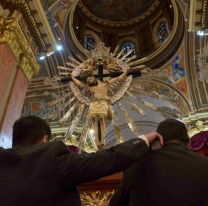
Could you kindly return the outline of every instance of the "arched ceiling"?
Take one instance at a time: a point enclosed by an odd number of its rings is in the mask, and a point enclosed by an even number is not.
[[[117,22],[128,21],[138,17],[142,15],[148,11],[150,7],[154,4],[155,0],[104,0],[99,0],[101,1],[93,0],[81,0],[84,6],[94,15],[102,19],[109,21]]]

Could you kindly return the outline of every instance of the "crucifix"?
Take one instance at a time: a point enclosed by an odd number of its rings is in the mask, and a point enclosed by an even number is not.
[[[78,76],[75,76],[76,79],[80,81],[84,81],[89,77],[93,76],[101,81],[103,81],[103,78],[108,77],[114,78],[119,76],[124,72],[120,72],[105,74],[103,74],[103,65],[99,65],[98,68],[98,75],[92,75],[80,76],[82,77]],[[127,75],[127,76],[132,75],[133,77],[134,78],[139,77],[143,74],[147,74],[148,71],[146,70],[142,70],[141,72],[141,69],[133,69],[135,70],[131,70]],[[67,82],[72,81],[72,79],[68,77],[62,77],[60,82],[63,83],[69,83]]]
[[[55,116],[66,107],[74,100],[77,99],[76,103],[64,114],[60,121],[60,123],[66,122],[79,103],[82,104],[65,135],[65,141],[72,137],[73,131],[78,123],[80,117],[84,110],[84,105],[89,107],[86,119],[80,139],[79,148],[81,152],[84,148],[89,122],[89,116],[94,132],[95,140],[98,150],[102,150],[105,144],[104,140],[106,127],[105,122],[106,118],[111,120],[113,111],[112,105],[116,102],[129,125],[134,125],[129,128],[136,136],[140,133],[129,116],[127,119],[127,113],[119,102],[123,98],[139,115],[144,116],[145,114],[138,106],[132,103],[127,97],[127,95],[131,96],[141,102],[154,111],[158,110],[155,106],[136,96],[137,97],[132,96],[132,93],[128,91],[131,87],[132,77],[127,75],[131,75],[134,77],[140,77],[143,73],[147,77],[158,76],[159,69],[152,70],[143,65],[138,66],[131,68],[132,64],[136,64],[136,62],[128,63],[137,57],[135,55],[129,58],[126,58],[133,52],[133,48],[124,55],[124,48],[118,53],[119,47],[118,45],[114,51],[110,53],[110,48],[105,47],[104,43],[100,42],[95,49],[91,51],[93,57],[81,63],[70,56],[68,58],[74,63],[68,62],[64,63],[72,68],[58,66],[58,69],[64,70],[64,72],[59,72],[60,75],[66,75],[69,77],[61,78],[57,76],[51,79],[47,79],[43,82],[47,85],[52,85],[58,88],[58,81],[62,83],[69,83],[71,91],[62,97],[47,104],[48,107],[58,103],[60,101],[69,97],[73,93],[74,97],[67,101],[61,106],[51,113],[47,118],[51,118]],[[122,135],[118,135],[119,129],[115,122],[116,121],[115,115],[113,123],[117,131],[117,140],[119,144],[123,140]],[[83,88],[91,92],[91,96],[82,93]],[[110,77],[110,80],[106,80],[105,77]],[[109,87],[116,90],[110,90],[108,91]],[[60,87],[67,86],[65,85],[59,86]]]
[[[127,70],[124,72],[119,71],[119,72],[104,74],[104,67],[102,61],[100,60],[98,65],[99,66],[94,69],[98,69],[98,75],[84,76],[80,77],[76,77],[71,74],[70,73],[68,78],[62,78],[61,81],[63,83],[73,80],[77,85],[81,87],[86,88],[91,92],[92,96],[92,100],[89,107],[90,119],[94,133],[95,137],[96,144],[98,148],[98,150],[103,150],[105,145],[104,139],[105,135],[106,126],[105,123],[105,118],[107,118],[111,119],[112,117],[110,110],[109,103],[110,100],[108,96],[108,90],[109,86],[122,80],[125,76],[129,75],[133,75],[135,77],[141,76],[141,70]],[[110,77],[112,78],[108,81],[104,81],[105,76],[106,77]],[[83,84],[84,77],[87,84]]]

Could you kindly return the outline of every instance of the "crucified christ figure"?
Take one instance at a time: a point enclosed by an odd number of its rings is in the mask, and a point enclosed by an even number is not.
[[[106,127],[105,122],[105,118],[108,117],[111,112],[110,111],[109,102],[108,104],[109,98],[107,94],[108,94],[108,89],[110,85],[122,80],[131,70],[128,70],[122,74],[118,77],[112,79],[108,81],[103,81],[103,82],[98,80],[93,76],[87,78],[86,82],[88,84],[84,84],[78,80],[71,74],[68,76],[79,86],[84,87],[88,89],[91,93],[93,98],[92,100],[89,108],[90,120],[92,124],[92,129],[94,130],[94,134],[96,143],[98,150],[103,150],[105,145],[104,139],[105,135]],[[98,121],[100,122],[101,138],[102,139],[99,139],[98,134]]]

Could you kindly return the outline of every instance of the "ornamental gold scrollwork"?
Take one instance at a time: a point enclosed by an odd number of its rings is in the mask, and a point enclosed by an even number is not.
[[[108,206],[111,198],[113,196],[114,192],[115,191],[111,192],[108,192],[103,195],[103,198],[100,191],[96,191],[98,192],[93,192],[90,194],[83,193],[81,196],[81,201],[83,206]]]
[[[160,72],[160,70],[158,69],[153,69],[155,70],[148,68],[146,68],[142,70],[141,73],[146,76],[149,77],[157,77]]]
[[[39,65],[34,61],[33,60],[31,57],[32,56],[27,55],[23,55],[22,58],[21,56],[18,64],[19,67],[21,67],[24,73],[30,82],[31,78],[32,80],[33,75],[38,73],[39,69]],[[38,66],[38,67],[36,66],[37,64]]]
[[[23,36],[19,28],[18,22],[19,18],[13,18],[8,20],[7,21],[5,16],[1,16],[3,17],[0,17],[0,43],[7,43],[11,50],[15,58],[18,62],[18,67],[19,65],[22,69],[28,80],[31,81],[31,78],[39,72],[40,66],[36,63],[36,59],[34,55],[32,54],[30,46]]]

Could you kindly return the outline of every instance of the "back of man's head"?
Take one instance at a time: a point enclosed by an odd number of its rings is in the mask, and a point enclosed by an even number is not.
[[[157,132],[161,135],[163,136],[164,141],[164,145],[173,142],[177,142],[185,146],[188,146],[189,142],[189,138],[188,136],[186,127],[184,123],[178,120],[174,119],[166,119],[158,125]]]
[[[36,116],[25,116],[27,117],[22,117],[20,118],[14,123],[13,128],[13,135],[12,133],[13,139],[13,146],[20,144],[27,146],[29,146],[40,143],[43,138],[47,135],[47,140],[50,140],[51,136],[51,130],[47,123],[43,120],[40,118]]]

